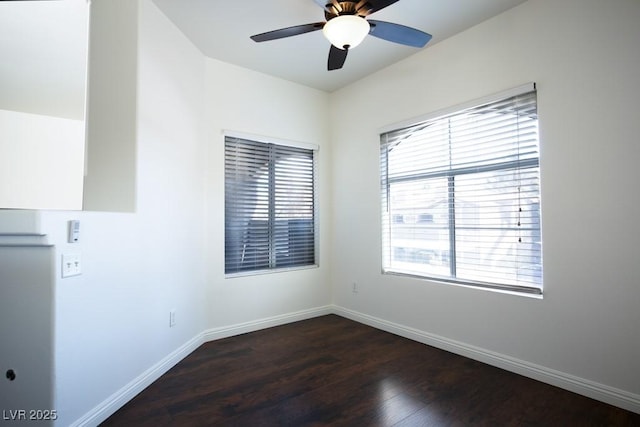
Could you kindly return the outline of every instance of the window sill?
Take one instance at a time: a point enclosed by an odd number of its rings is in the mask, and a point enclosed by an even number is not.
[[[505,285],[501,285],[489,283],[467,282],[451,279],[425,276],[413,273],[390,269],[382,269],[382,275],[391,275],[411,278],[434,283],[450,285],[473,289],[500,293],[543,300],[543,290],[538,288],[530,287]]]
[[[291,267],[287,267],[271,269],[254,270],[235,273],[225,273],[225,279],[230,279],[244,277],[263,275],[291,272],[293,271],[308,270],[320,268],[318,264],[314,264],[312,265],[301,266]]]

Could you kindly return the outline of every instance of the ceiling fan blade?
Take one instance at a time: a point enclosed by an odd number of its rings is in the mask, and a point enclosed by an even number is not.
[[[348,53],[348,49],[343,50],[338,48],[331,44],[328,60],[328,71],[334,70],[341,69],[345,63]]]
[[[249,37],[256,42],[261,42],[294,36],[306,33],[315,31],[320,30],[325,26],[325,22],[316,22],[318,23],[313,23],[289,27],[254,35]]]
[[[378,38],[404,45],[420,48],[424,47],[432,37],[431,35],[422,31],[409,27],[389,22],[374,20],[368,20],[371,27],[369,34]]]

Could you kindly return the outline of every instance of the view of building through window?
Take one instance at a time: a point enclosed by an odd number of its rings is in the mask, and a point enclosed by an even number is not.
[[[483,284],[542,289],[542,271],[538,141],[535,108],[535,92],[465,111],[383,135],[381,151],[383,212],[384,268],[388,271],[456,281],[467,284]]]

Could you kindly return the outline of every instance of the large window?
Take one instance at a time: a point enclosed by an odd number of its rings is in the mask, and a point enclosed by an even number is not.
[[[425,120],[416,124],[381,134],[381,186],[383,221],[383,271],[435,279],[441,281],[536,294],[542,294],[542,269],[537,104],[535,86],[531,85],[525,92],[521,89],[507,96]]]
[[[225,272],[229,274],[253,271],[316,265],[316,242],[314,182],[315,169],[314,150],[305,148],[261,142],[226,135],[225,140]]]

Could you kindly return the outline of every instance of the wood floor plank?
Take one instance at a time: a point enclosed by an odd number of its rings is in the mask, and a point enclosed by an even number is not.
[[[633,413],[469,359],[440,350],[333,315],[329,315],[207,343],[201,346],[104,422],[103,426],[393,426],[401,427],[430,426],[640,426],[640,415]]]

